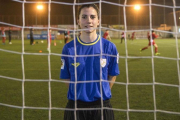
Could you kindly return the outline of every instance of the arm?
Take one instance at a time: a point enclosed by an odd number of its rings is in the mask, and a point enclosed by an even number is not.
[[[110,35],[108,35],[109,39],[110,40],[111,40]]]
[[[108,79],[110,82],[109,81],[110,89],[111,89],[114,84],[114,83],[116,80],[116,76],[110,76],[109,74]]]
[[[66,86],[69,86],[70,77],[70,73],[69,68],[68,58],[64,56],[61,56],[61,64],[60,79],[62,79],[64,81],[68,81],[66,82],[64,83],[68,85]],[[67,52],[68,52],[66,46],[66,44],[63,48],[62,53],[64,55],[68,55]]]
[[[159,36],[153,33],[152,36],[153,38],[157,38]]]
[[[70,79],[63,79],[63,81],[67,81],[69,82],[65,83],[67,87],[69,87],[69,83]]]

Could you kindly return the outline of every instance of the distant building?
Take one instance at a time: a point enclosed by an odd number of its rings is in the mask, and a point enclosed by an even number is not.
[[[174,15],[172,11],[171,13],[169,13],[166,20],[168,22],[165,22],[169,25],[174,26],[175,24],[174,25],[175,20],[174,22]],[[178,11],[176,11],[175,14],[177,26],[180,26],[180,10]]]

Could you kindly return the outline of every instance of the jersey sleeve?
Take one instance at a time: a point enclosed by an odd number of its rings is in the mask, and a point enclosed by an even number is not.
[[[153,33],[152,34],[152,39],[154,39],[158,37],[159,36]]]
[[[110,57],[110,59],[108,69],[108,75],[112,76],[116,76],[120,74],[118,63],[119,63],[119,54],[117,50],[115,45],[113,44],[111,53],[113,53],[110,55],[114,55]]]
[[[61,67],[60,78],[63,79],[70,79],[70,73],[68,67],[69,69],[68,61],[68,57],[64,56],[61,56]],[[66,46],[67,45],[65,45],[62,51],[62,55],[68,55],[68,50]]]

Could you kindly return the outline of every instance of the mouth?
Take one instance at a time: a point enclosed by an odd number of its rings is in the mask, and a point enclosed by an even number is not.
[[[85,26],[85,28],[93,28],[93,26]]]

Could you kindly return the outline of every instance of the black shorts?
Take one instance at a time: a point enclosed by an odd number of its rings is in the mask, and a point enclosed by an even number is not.
[[[74,116],[75,114],[74,113],[76,112],[76,116],[76,120],[102,120],[101,117],[101,109],[91,110],[77,110],[75,111],[74,109],[72,108],[75,108],[75,102],[73,100],[69,100],[66,106],[66,108],[70,108],[73,109],[74,110],[65,110],[64,116],[64,120],[75,120],[75,116]],[[101,108],[101,100],[97,100],[99,101],[91,102],[87,102],[77,101],[77,108]],[[104,108],[103,111],[103,120],[114,120],[114,114],[113,110],[107,109]],[[103,107],[109,108],[113,108],[112,107],[110,103],[110,100],[107,100],[103,101]]]

